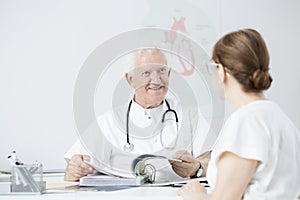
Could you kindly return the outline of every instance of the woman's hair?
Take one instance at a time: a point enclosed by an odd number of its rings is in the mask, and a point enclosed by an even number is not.
[[[244,91],[247,92],[260,92],[269,88],[272,82],[272,78],[269,73],[269,54],[265,43],[262,37],[256,30],[250,29],[241,30],[229,33],[224,36],[215,44],[212,55],[212,59],[217,63],[222,64],[237,81],[241,84]]]

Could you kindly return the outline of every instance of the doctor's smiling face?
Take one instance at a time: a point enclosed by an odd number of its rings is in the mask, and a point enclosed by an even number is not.
[[[153,50],[143,50],[135,53],[134,58],[134,69],[128,73],[126,73],[126,78],[128,82],[135,90],[135,94],[134,98],[135,102],[142,106],[144,108],[151,108],[159,106],[163,101],[168,90],[169,82],[170,69],[167,65],[166,59],[164,55],[161,51],[155,49]]]

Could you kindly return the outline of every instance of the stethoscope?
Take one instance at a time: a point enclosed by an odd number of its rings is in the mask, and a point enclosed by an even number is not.
[[[129,133],[129,115],[132,103],[132,99],[129,103],[127,111],[126,122],[126,131],[127,143],[124,145],[123,150],[127,152],[131,152],[134,148],[134,146],[131,142],[130,144]],[[169,112],[173,113],[175,117],[177,129],[177,135],[178,133],[178,117],[176,111],[170,108],[170,106],[167,100],[165,99],[166,104],[168,108],[164,113],[162,116],[162,123],[166,122],[165,121],[165,115]],[[162,144],[162,135],[160,132],[160,136],[161,142]],[[164,146],[163,144],[162,146]]]

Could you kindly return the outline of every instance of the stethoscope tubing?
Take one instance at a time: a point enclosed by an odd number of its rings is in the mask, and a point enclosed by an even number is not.
[[[129,116],[131,108],[132,102],[132,100],[130,100],[127,111],[126,118],[126,143],[123,148],[123,150],[129,152],[133,150],[134,149],[134,145],[131,143],[130,143],[129,122]],[[168,108],[164,113],[162,117],[162,123],[164,123],[165,119],[165,115],[169,112],[175,113],[174,114],[176,122],[177,129],[178,131],[178,117],[176,111],[170,108],[170,106],[167,100],[165,99],[166,104]],[[160,138],[162,137],[160,134]]]

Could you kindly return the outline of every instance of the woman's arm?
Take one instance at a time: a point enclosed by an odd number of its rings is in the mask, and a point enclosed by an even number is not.
[[[241,200],[243,195],[255,172],[258,164],[257,160],[246,159],[238,156],[236,154],[229,152],[225,152],[221,155],[217,164],[218,170],[216,185],[212,194],[208,195],[207,196],[206,191],[197,181],[192,181],[185,185],[178,193],[181,196],[186,200],[221,200]]]
[[[240,200],[242,197],[256,170],[258,164],[258,160],[247,159],[240,157],[233,153],[229,152],[225,152],[221,155],[217,164],[218,170],[216,185],[211,197],[212,199],[233,200]]]

